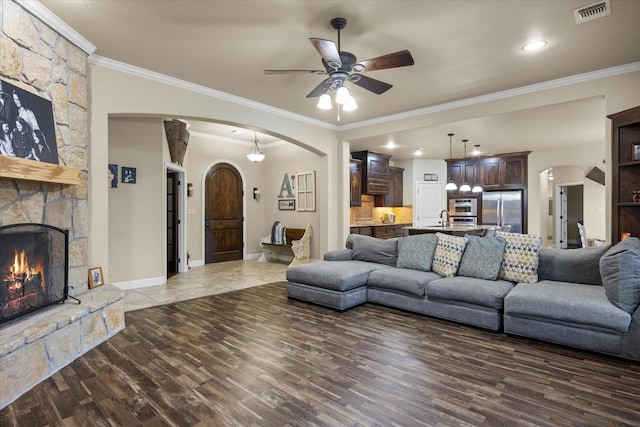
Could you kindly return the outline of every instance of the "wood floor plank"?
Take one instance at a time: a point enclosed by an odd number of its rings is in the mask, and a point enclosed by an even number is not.
[[[0,426],[267,426],[637,426],[640,419],[640,363],[515,337],[370,304],[360,306],[342,313],[286,298],[285,284],[278,283],[126,313],[126,329],[72,363],[1,411]]]

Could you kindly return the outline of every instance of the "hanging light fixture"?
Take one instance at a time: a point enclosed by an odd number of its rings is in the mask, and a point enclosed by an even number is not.
[[[478,182],[478,177],[479,173],[477,173],[476,176],[476,182],[474,186],[471,191],[473,192],[471,193],[478,193],[483,192],[483,189]],[[479,150],[480,145],[474,145],[474,149],[473,153],[474,155],[478,155],[480,153]]]
[[[257,137],[257,133],[255,131],[254,134],[254,138],[250,151],[247,155],[247,158],[252,161],[257,162],[264,160],[265,156],[260,150],[258,145],[259,141]]]
[[[340,111],[352,111],[358,108],[355,98],[350,94],[350,90],[346,87],[342,85],[342,82],[337,81],[327,90],[336,92],[335,100],[338,110],[338,121],[340,121]],[[330,110],[332,109],[332,103],[330,95],[326,92],[321,95],[318,101],[317,106],[319,109]]]
[[[463,192],[467,192],[471,191],[471,187],[469,185],[466,180],[466,164],[463,165],[464,169],[464,174],[463,183],[460,187],[460,191]],[[461,141],[464,143],[464,159],[466,162],[466,145],[468,141],[469,140],[465,139]]]
[[[452,191],[450,190],[455,190],[457,189],[457,185],[453,181],[452,176],[450,173],[447,178],[447,183],[445,187],[445,190]],[[454,136],[454,133],[449,133],[448,135],[450,139],[450,154],[449,159],[453,158],[452,157],[452,136]]]

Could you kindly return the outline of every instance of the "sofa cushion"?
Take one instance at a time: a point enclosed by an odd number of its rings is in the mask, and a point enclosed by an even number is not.
[[[603,287],[565,282],[549,281],[541,281],[535,284],[525,283],[518,284],[508,293],[504,301],[505,315],[547,320],[551,322],[574,324],[586,328],[611,330],[619,332],[628,332],[631,321],[631,315],[615,306],[608,300]]]
[[[474,304],[497,309],[502,309],[504,296],[515,286],[512,282],[497,280],[488,280],[458,276],[430,281],[426,287],[426,295],[428,299],[438,299],[456,301]]]
[[[398,255],[396,267],[401,268],[426,271],[430,271],[432,266],[432,262],[438,239],[435,234],[419,234],[405,237],[399,242]]]
[[[574,249],[541,248],[539,254],[538,275],[540,280],[549,280],[596,285],[602,285],[599,263],[601,256],[608,250],[608,246],[590,247]]]
[[[538,275],[537,271],[539,258],[539,252],[542,241],[542,237],[534,235],[503,232],[499,230],[496,233],[497,236],[505,238],[506,242],[505,251],[501,267],[498,278],[515,282],[523,282],[534,283],[538,281]]]
[[[449,235],[442,233],[436,233],[437,239],[438,239],[432,265],[432,271],[443,277],[450,277],[455,275],[457,271],[467,243],[467,238],[458,236]]]
[[[506,240],[502,237],[482,237],[470,235],[466,235],[468,242],[461,260],[457,275],[489,280],[496,280],[501,267],[506,244]]]
[[[411,269],[396,268],[394,269],[384,269],[371,272],[368,279],[367,286],[402,292],[418,296],[424,296],[426,283],[441,277],[435,273],[415,270]]]
[[[352,249],[352,258],[356,260],[381,264],[392,266],[396,265],[398,253],[398,239],[380,239],[362,235],[354,234],[350,234],[347,239],[346,246],[348,249]]]
[[[337,291],[346,291],[366,284],[370,272],[379,269],[392,268],[381,264],[371,263],[359,261],[323,261],[289,267],[286,272],[286,277],[289,282],[304,284]]]
[[[614,304],[629,313],[633,313],[640,304],[640,240],[636,237],[630,237],[611,247],[601,258],[599,263],[602,279],[607,298]]]

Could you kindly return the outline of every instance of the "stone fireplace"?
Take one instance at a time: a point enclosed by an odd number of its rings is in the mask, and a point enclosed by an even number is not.
[[[21,248],[15,245],[27,235],[13,229],[12,236],[4,235],[0,250],[0,269],[3,279],[0,300],[11,306],[4,308],[0,325],[0,409],[77,358],[124,328],[124,292],[108,285],[88,290],[89,192],[87,181],[89,147],[87,58],[90,52],[71,42],[55,28],[56,22],[49,24],[47,14],[39,14],[40,6],[35,2],[1,1],[0,6],[0,79],[52,102],[59,165],[43,172],[39,164],[17,169],[6,166],[8,156],[0,156],[0,228],[21,224],[39,224],[28,231],[33,232],[32,241]],[[71,184],[53,177],[62,168],[75,171],[76,180]],[[68,239],[67,243],[49,233],[50,227],[62,230]],[[82,301],[60,303],[67,294]],[[44,254],[38,250],[42,246],[53,249]],[[31,307],[42,303],[45,307],[37,311]],[[47,289],[49,283],[59,285]]]

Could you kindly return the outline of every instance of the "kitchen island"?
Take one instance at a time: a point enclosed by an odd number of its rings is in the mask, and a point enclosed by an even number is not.
[[[350,227],[350,234],[360,234],[384,239],[396,237],[400,237],[403,235],[404,229],[411,226],[411,223],[397,223],[387,224],[362,223],[358,224],[352,224]]]
[[[434,225],[435,226],[417,227],[404,227],[404,235],[412,235],[430,233],[441,233],[458,236],[471,235],[481,236],[485,234],[486,230],[490,228],[495,228],[495,226],[485,225],[476,225],[472,226],[464,225],[463,226],[459,225],[448,226]]]

